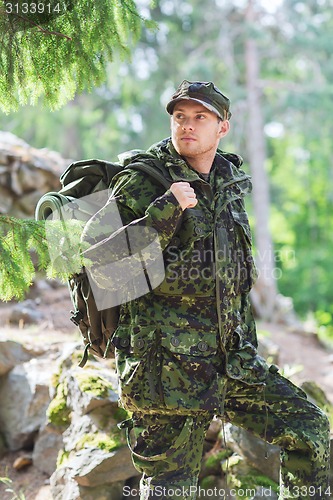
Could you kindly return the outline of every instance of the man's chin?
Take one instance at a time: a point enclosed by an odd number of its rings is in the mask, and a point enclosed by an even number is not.
[[[183,144],[179,146],[181,147],[176,148],[177,152],[182,156],[187,157],[193,157],[197,155],[198,153],[196,144],[192,143],[188,143],[190,144]]]

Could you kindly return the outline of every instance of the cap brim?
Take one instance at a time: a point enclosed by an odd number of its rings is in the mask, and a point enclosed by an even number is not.
[[[223,120],[222,116],[220,114],[215,107],[205,101],[190,97],[183,96],[175,99],[173,99],[167,104],[166,108],[167,112],[171,115],[173,114],[173,110],[176,104],[181,101],[186,100],[194,101],[200,103],[210,111],[214,113],[220,118]]]

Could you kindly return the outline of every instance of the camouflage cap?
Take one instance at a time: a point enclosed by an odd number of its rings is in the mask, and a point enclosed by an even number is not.
[[[176,91],[172,96],[166,107],[167,112],[172,115],[174,107],[180,100],[190,100],[199,102],[208,109],[218,115],[223,120],[229,119],[231,116],[231,112],[229,111],[230,101],[212,82],[192,82],[185,80],[179,85]]]

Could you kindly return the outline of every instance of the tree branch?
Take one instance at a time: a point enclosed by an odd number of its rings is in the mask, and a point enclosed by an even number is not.
[[[24,21],[29,23],[35,27],[41,32],[45,35],[53,35],[61,37],[66,39],[72,42],[72,38],[64,34],[54,31],[50,31],[43,28],[39,24],[32,20],[20,15],[16,13],[10,13],[7,15],[11,15]]]

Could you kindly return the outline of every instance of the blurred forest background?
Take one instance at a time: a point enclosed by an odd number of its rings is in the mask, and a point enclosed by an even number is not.
[[[221,143],[222,149],[239,153],[244,159],[244,168],[253,176],[254,188],[252,200],[248,206],[254,230],[257,264],[266,263],[266,276],[261,274],[262,288],[263,316],[269,316],[273,310],[270,304],[278,294],[292,298],[296,312],[304,319],[313,318],[322,333],[333,340],[333,237],[333,162],[332,147],[333,125],[333,0],[205,0],[156,0],[152,6],[148,1],[140,0],[135,4],[144,17],[157,23],[157,30],[143,26],[139,40],[131,49],[130,60],[115,55],[113,62],[107,63],[106,81],[89,92],[79,93],[60,109],[52,111],[40,101],[36,106],[27,105],[7,114],[0,114],[0,129],[14,133],[35,147],[54,149],[69,159],[96,158],[115,160],[118,153],[133,148],[144,148],[169,135],[169,119],[164,107],[169,96],[183,79],[213,81],[232,101],[231,133]]]

